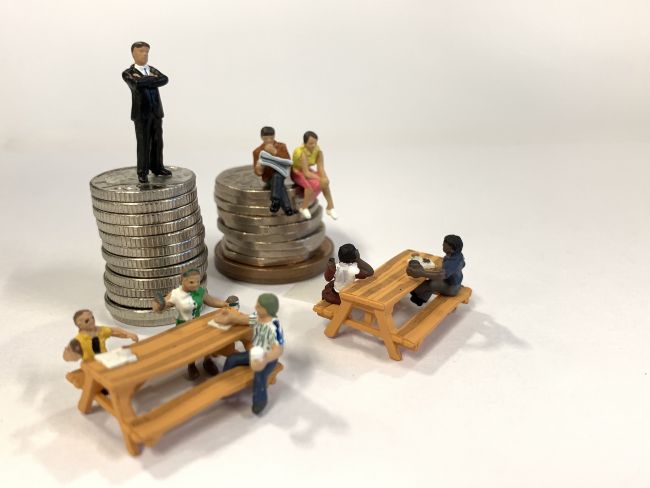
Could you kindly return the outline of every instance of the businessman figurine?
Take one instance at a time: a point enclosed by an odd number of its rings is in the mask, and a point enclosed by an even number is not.
[[[136,42],[130,47],[134,63],[122,73],[122,77],[129,87],[132,94],[132,103],[131,118],[134,122],[137,142],[137,170],[139,183],[147,183],[149,170],[157,176],[169,176],[173,174],[163,166],[162,119],[164,115],[158,88],[167,84],[169,78],[155,68],[148,65],[148,54],[151,47],[145,42]]]

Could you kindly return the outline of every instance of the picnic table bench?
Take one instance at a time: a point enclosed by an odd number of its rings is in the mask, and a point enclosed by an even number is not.
[[[235,352],[235,343],[240,341],[247,350],[251,347],[252,330],[249,326],[235,325],[226,331],[207,325],[216,312],[212,312],[129,346],[139,360],[110,370],[95,360],[83,362],[81,368],[66,375],[67,380],[83,391],[77,407],[84,414],[91,412],[93,400],[118,420],[128,452],[132,455],[139,455],[142,444],[154,446],[163,435],[222,398],[233,394],[252,385],[254,373],[249,367],[237,367],[212,377],[148,412],[136,414],[132,405],[133,396],[145,382],[175,370],[184,368],[188,364],[209,354],[229,355]],[[269,377],[269,383],[273,384],[283,367],[279,362]],[[102,389],[108,390],[108,394],[102,393]]]
[[[320,316],[331,320],[325,330],[325,335],[333,339],[338,333],[341,327],[345,325],[377,337],[383,340],[390,358],[394,360],[402,360],[399,346],[415,351],[419,348],[424,340],[441,322],[445,317],[454,311],[460,303],[468,304],[472,291],[469,287],[461,287],[459,294],[453,297],[438,295],[399,328],[395,324],[393,317],[393,308],[399,301],[423,282],[426,278],[412,278],[406,274],[408,259],[415,251],[405,250],[375,270],[374,276],[361,280],[357,280],[340,291],[341,305],[336,305],[322,300],[312,308]],[[442,265],[442,258],[425,253],[417,253],[431,259],[438,268]],[[359,320],[353,318],[350,313],[355,309],[363,310],[363,318]]]

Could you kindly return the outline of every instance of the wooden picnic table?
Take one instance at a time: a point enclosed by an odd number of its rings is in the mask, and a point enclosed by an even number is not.
[[[375,270],[374,276],[361,280],[357,280],[340,291],[341,304],[337,305],[322,301],[314,306],[314,311],[324,318],[331,319],[325,330],[325,334],[332,339],[336,336],[343,325],[348,326],[375,336],[383,340],[390,358],[394,360],[402,360],[399,346],[416,351],[425,339],[449,313],[453,312],[460,303],[468,303],[472,290],[463,286],[456,297],[450,297],[438,295],[423,306],[421,310],[398,328],[393,320],[393,307],[398,302],[423,282],[426,278],[412,278],[406,274],[407,264],[410,256],[417,251],[405,250]],[[417,252],[421,256],[430,258],[438,268],[442,265],[442,258],[427,253]],[[352,318],[351,313],[355,308],[364,312],[362,321]]]
[[[132,405],[133,396],[144,383],[175,370],[184,369],[188,364],[208,355],[228,355],[235,352],[235,342],[242,342],[247,350],[251,347],[252,328],[245,325],[235,325],[226,331],[208,325],[208,321],[215,315],[216,311],[129,346],[139,360],[110,370],[95,360],[82,362],[81,369],[67,374],[68,381],[83,389],[78,405],[79,410],[85,414],[91,412],[93,400],[118,419],[123,434],[126,446],[130,454],[137,455],[141,452],[141,444],[152,446],[168,431],[187,420],[219,399],[252,385],[254,372],[248,367],[239,367],[220,373],[193,387],[178,396],[146,413],[136,414]],[[279,362],[269,378],[271,384],[275,382],[275,377],[283,368]],[[102,387],[108,391],[108,395],[102,393]]]

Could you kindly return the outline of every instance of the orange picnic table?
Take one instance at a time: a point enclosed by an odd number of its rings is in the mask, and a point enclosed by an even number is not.
[[[447,315],[454,311],[460,303],[468,304],[472,291],[469,287],[462,287],[458,295],[454,297],[450,297],[438,295],[406,322],[398,328],[393,317],[393,306],[423,282],[425,278],[412,278],[405,273],[408,261],[415,251],[406,249],[375,270],[374,276],[354,282],[340,292],[341,304],[337,305],[322,301],[314,306],[314,311],[319,315],[330,320],[325,330],[325,334],[332,339],[336,336],[343,325],[359,330],[382,339],[388,352],[389,357],[394,360],[402,360],[399,346],[416,351],[424,340],[440,323]],[[442,264],[442,258],[427,253],[417,252],[420,256],[430,258],[438,268]],[[353,309],[363,310],[363,318],[359,321],[351,316]]]
[[[227,331],[210,326],[208,322],[217,312],[210,312],[196,319],[130,346],[138,361],[111,369],[106,368],[98,361],[93,360],[82,363],[81,369],[68,373],[67,379],[83,391],[77,407],[84,414],[91,412],[93,400],[117,419],[120,425],[128,452],[134,456],[140,453],[142,444],[154,446],[163,434],[189,419],[221,398],[228,396],[251,385],[254,373],[249,367],[237,367],[212,377],[148,412],[137,414],[132,407],[133,396],[144,383],[175,370],[183,369],[190,363],[210,354],[229,355],[236,351],[235,343],[239,341],[248,349],[252,338],[252,327],[237,324]],[[269,377],[270,384],[275,383],[275,377],[284,367],[279,363]],[[102,387],[108,391],[108,395],[102,393]]]

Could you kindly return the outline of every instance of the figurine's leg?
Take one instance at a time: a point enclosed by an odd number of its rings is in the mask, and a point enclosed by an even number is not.
[[[162,120],[154,116],[151,121],[151,132],[150,167],[149,169],[155,174],[162,174],[164,169],[163,160],[163,143],[162,124]]]
[[[327,204],[327,209],[330,210],[334,208],[334,205],[329,184],[327,184],[322,186],[322,190],[325,200],[326,198]]]
[[[224,365],[223,370],[224,372],[238,366],[248,366],[250,363],[250,357],[248,352],[241,352],[243,353],[238,353],[228,356]]]
[[[147,159],[147,142],[148,138],[147,135],[146,120],[134,120],[137,146],[137,174],[140,176],[146,177],[148,172]]]
[[[271,193],[271,205],[270,210],[273,214],[279,210],[282,203],[282,197],[281,192],[283,188],[284,183],[283,182],[284,178],[278,173],[274,171],[270,181]]]
[[[332,304],[340,305],[341,301],[340,296],[334,289],[334,283],[329,281],[325,287],[322,292],[322,299]]]
[[[259,414],[265,407],[268,400],[267,391],[268,377],[275,367],[277,363],[277,359],[268,363],[262,371],[255,373],[253,383],[253,401],[252,410],[255,414]]]

